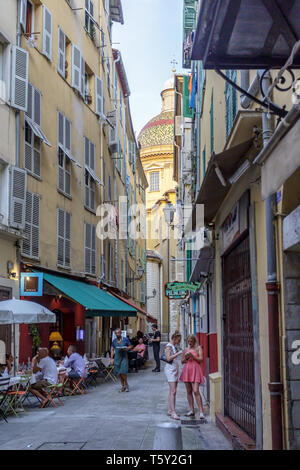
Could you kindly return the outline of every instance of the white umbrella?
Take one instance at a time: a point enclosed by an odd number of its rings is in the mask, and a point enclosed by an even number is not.
[[[13,299],[2,301],[0,301],[0,324],[9,324],[11,323],[16,324],[27,323],[25,324],[42,323],[54,323],[56,320],[56,315],[45,307],[37,303],[29,301],[24,300],[20,300],[13,298]],[[1,319],[6,317],[8,319],[7,323],[3,323]]]
[[[13,318],[13,314],[11,311],[3,310],[5,311],[0,310],[0,325],[14,324]]]

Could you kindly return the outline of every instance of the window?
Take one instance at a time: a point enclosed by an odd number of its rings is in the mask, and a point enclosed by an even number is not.
[[[9,44],[4,36],[2,36],[0,30],[0,106],[4,102],[9,101],[9,92],[10,70],[10,49]]]
[[[71,160],[77,163],[78,166],[80,166],[71,155],[71,122],[58,110],[58,190],[68,196],[71,196]]]
[[[85,137],[84,139],[85,157],[85,207],[93,211],[95,210],[95,178],[94,174],[95,162],[95,146],[89,139]]]
[[[37,177],[41,177],[41,140],[34,133],[32,129],[27,121],[25,121],[24,142],[25,149],[24,150],[24,168],[31,174]]]
[[[237,97],[237,92],[230,84],[226,82],[225,88],[226,108],[226,138],[228,138],[230,133],[238,110]],[[237,81],[237,70],[227,70],[226,73],[227,77],[236,83]]]
[[[108,57],[106,61],[107,67],[107,84],[109,95],[110,93],[111,82],[110,75],[111,71],[110,66],[110,61]]]
[[[43,5],[43,53],[51,62],[52,58],[52,15],[45,5]]]
[[[106,15],[109,16],[110,12],[110,0],[104,0],[104,4]]]
[[[57,234],[57,262],[58,266],[66,268],[70,268],[70,262],[71,240],[71,214],[61,209],[58,209]]]
[[[123,124],[123,108],[122,103],[123,105],[122,98],[122,92],[120,89],[120,122],[122,126]]]
[[[102,64],[104,67],[105,51],[104,52],[105,45],[105,34],[103,30],[101,30],[101,50]]]
[[[84,98],[85,94],[85,74],[86,70],[85,66],[85,62],[83,58],[80,50],[76,45],[72,44],[72,87],[78,91],[80,95]]]
[[[160,187],[159,186],[159,172],[151,172],[150,175],[150,191],[159,191]]]
[[[28,52],[16,46],[12,46],[12,74],[11,97],[11,106],[20,110],[26,111],[27,107],[28,79],[28,68],[29,56]]]
[[[108,257],[109,265],[109,281],[113,283],[114,279],[113,272],[113,248],[111,243],[109,243],[109,259]]]
[[[96,227],[90,224],[86,223],[85,224],[85,237],[84,241],[85,255],[85,273],[90,274],[96,274]]]
[[[210,116],[210,131],[211,149],[211,155],[214,151],[214,102],[213,93],[212,91],[211,99]]]
[[[63,76],[61,77],[66,78],[66,37],[64,33],[61,28],[58,28],[58,72]]]
[[[34,32],[34,7],[30,1],[28,0],[20,0],[20,23],[26,35],[29,36]]]
[[[95,35],[94,16],[94,5],[92,1],[90,0],[85,0],[85,28],[89,34],[92,39],[94,39]]]
[[[204,147],[202,154],[202,162],[203,176],[203,180],[205,175],[206,169],[206,148]]]
[[[39,245],[40,239],[40,196],[31,192],[27,191],[26,194],[25,226],[25,234],[27,239],[22,241],[22,248],[21,252],[23,256],[32,258],[39,259],[40,249]]]

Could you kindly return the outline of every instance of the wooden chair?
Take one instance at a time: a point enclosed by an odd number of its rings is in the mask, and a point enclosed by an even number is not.
[[[114,366],[110,364],[110,358],[102,357],[101,360],[100,366],[105,375],[104,381],[111,380],[114,382],[117,382],[117,379],[113,372],[114,370]]]
[[[0,377],[0,414],[4,419],[7,422],[5,411],[5,403],[7,399],[7,396],[9,389],[10,378],[8,377]]]
[[[73,388],[69,396],[71,396],[76,393],[79,392],[80,392],[81,395],[85,395],[83,394],[87,393],[86,388],[85,381],[87,374],[87,368],[85,368],[83,373],[80,379],[71,379],[71,382],[73,386]]]

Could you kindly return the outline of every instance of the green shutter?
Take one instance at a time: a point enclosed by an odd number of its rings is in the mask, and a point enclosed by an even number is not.
[[[183,116],[189,118],[193,118],[193,110],[190,108],[189,103],[190,99],[189,84],[190,76],[184,76],[183,87]]]
[[[210,116],[210,129],[211,147],[211,155],[214,151],[214,105],[213,90],[212,92],[211,99]]]
[[[206,169],[206,148],[204,147],[202,154],[202,160],[203,176],[203,180],[205,175]]]

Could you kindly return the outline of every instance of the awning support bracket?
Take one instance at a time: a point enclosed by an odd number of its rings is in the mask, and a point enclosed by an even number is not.
[[[288,113],[288,111],[282,108],[281,108],[274,103],[270,101],[264,100],[266,101],[262,101],[256,97],[252,95],[238,85],[228,77],[220,70],[216,68],[215,69],[216,73],[220,76],[233,87],[238,91],[249,98],[251,100],[257,103],[263,107],[268,109],[281,118],[285,118]]]

